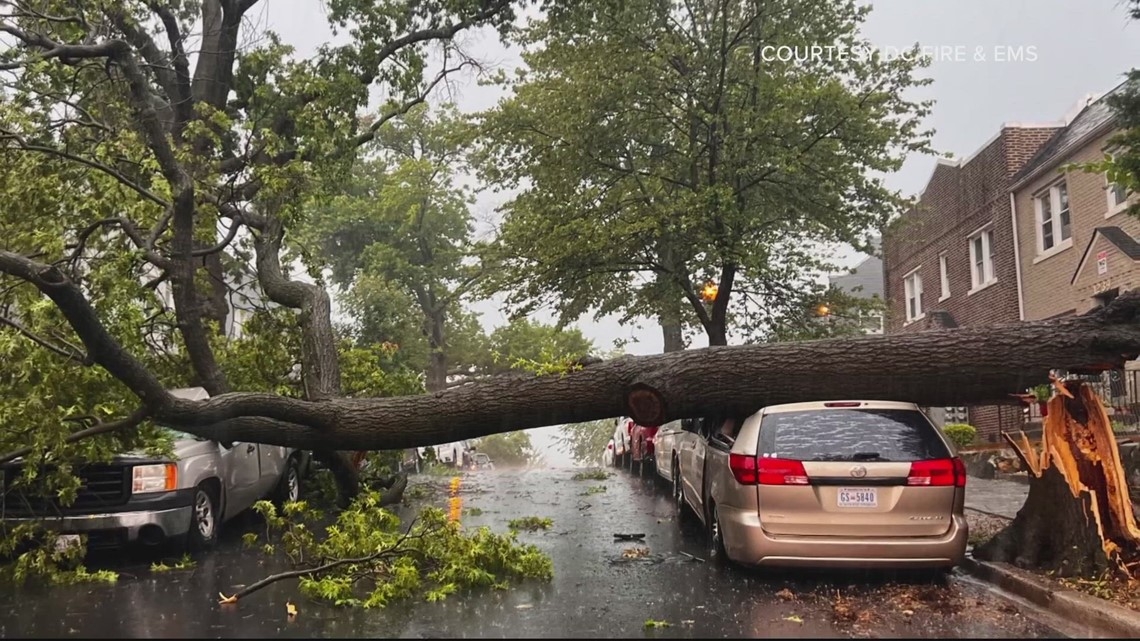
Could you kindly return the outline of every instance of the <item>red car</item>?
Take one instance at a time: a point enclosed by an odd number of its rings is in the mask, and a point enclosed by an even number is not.
[[[630,470],[636,465],[639,476],[644,476],[647,469],[651,472],[655,471],[656,460],[655,455],[655,440],[660,427],[648,427],[636,424],[630,421],[631,452],[630,459]]]

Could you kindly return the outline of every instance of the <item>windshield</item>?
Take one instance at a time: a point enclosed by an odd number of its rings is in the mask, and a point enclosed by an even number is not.
[[[815,410],[781,413],[765,416],[761,425],[760,455],[805,461],[861,461],[876,462],[925,460],[952,456],[933,427],[921,412],[914,410],[884,409],[853,409],[849,410]]]
[[[163,431],[168,435],[175,440],[190,440],[203,441],[210,440],[205,438],[172,428],[166,427],[162,427]]]

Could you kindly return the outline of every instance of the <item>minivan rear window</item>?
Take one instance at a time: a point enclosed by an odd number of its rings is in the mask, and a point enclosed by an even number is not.
[[[845,409],[841,410],[810,410],[772,414],[763,418],[760,430],[759,455],[805,461],[893,461],[906,462],[950,457],[951,453],[938,435],[934,426],[919,411],[900,409]]]

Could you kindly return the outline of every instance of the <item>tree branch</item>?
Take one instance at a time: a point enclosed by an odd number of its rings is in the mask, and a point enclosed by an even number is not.
[[[32,284],[55,303],[88,351],[88,357],[133,390],[148,407],[156,408],[171,397],[159,380],[139,361],[127,352],[105,328],[94,309],[79,287],[57,268],[5,250],[0,250],[0,272],[19,278]]]
[[[170,96],[176,115],[176,133],[180,133],[181,129],[192,119],[193,115],[191,80],[188,58],[183,41],[183,36],[176,17],[170,7],[151,0],[146,3],[159,18],[163,24],[171,50],[174,73],[173,92]]]
[[[178,90],[173,72],[163,51],[159,49],[152,37],[144,30],[132,21],[121,7],[105,9],[108,16],[114,24],[126,37],[128,41],[132,44],[154,72],[157,82],[166,94],[167,102],[172,105],[179,99]]]
[[[71,434],[63,441],[68,444],[103,434],[135,428],[148,418],[149,410],[141,407],[129,416],[118,421],[103,423],[99,423]],[[28,455],[34,450],[30,447],[24,447],[0,456],[0,465]]]
[[[89,225],[78,233],[76,242],[72,251],[72,262],[80,261],[90,235],[101,228],[118,225],[131,242],[139,249],[143,251],[147,260],[160,269],[168,269],[172,266],[170,260],[158,254],[138,230],[134,223],[125,217],[118,217],[99,220]]]
[[[59,347],[47,339],[37,335],[24,327],[15,321],[4,316],[0,316],[0,324],[10,327],[25,337],[44,348],[57,354],[69,360],[77,362],[84,365],[89,365],[93,364],[88,357],[81,353],[69,348]]]
[[[95,160],[74,154],[58,148],[26,142],[23,137],[12,131],[0,129],[0,140],[10,140],[16,143],[18,148],[29,151],[34,151],[63,158],[67,160],[79,163],[104,173],[148,200],[163,207],[168,207],[169,203],[158,195],[129,178],[114,168]]]
[[[344,565],[358,565],[368,563],[384,557],[402,553],[401,547],[405,541],[412,537],[410,533],[416,521],[414,518],[405,533],[391,546],[377,551],[364,557],[340,559],[326,563],[318,567],[298,570],[287,571],[271,575],[253,583],[243,588],[232,596],[227,597],[223,595],[220,604],[225,605],[235,603],[240,599],[281,580],[317,575],[324,573]],[[420,538],[422,534],[415,537]]]

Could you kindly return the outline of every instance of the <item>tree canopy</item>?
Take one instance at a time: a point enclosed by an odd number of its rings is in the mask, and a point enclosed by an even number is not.
[[[503,265],[490,285],[513,293],[510,302],[523,311],[548,303],[568,321],[588,312],[671,317],[684,304],[683,323],[702,328],[713,345],[726,345],[729,326],[755,336],[815,305],[826,289],[812,277],[832,268],[822,244],[837,242],[865,248],[867,237],[903,208],[904,198],[884,185],[881,176],[898,168],[906,154],[928,152],[929,133],[920,128],[929,104],[908,99],[909,89],[926,83],[916,78],[917,61],[854,55],[783,61],[771,53],[777,45],[832,41],[856,50],[862,43],[860,28],[868,9],[852,1],[744,3],[715,0],[682,3],[636,0],[559,6],[519,34],[527,68],[512,79],[500,78],[513,93],[483,117],[479,165],[486,180],[519,192],[506,207],[501,233],[493,250]]]
[[[522,430],[498,434],[494,434],[478,439],[475,443],[476,451],[487,454],[491,459],[497,468],[524,467],[530,466],[541,462],[541,457],[534,448],[529,434]]]

